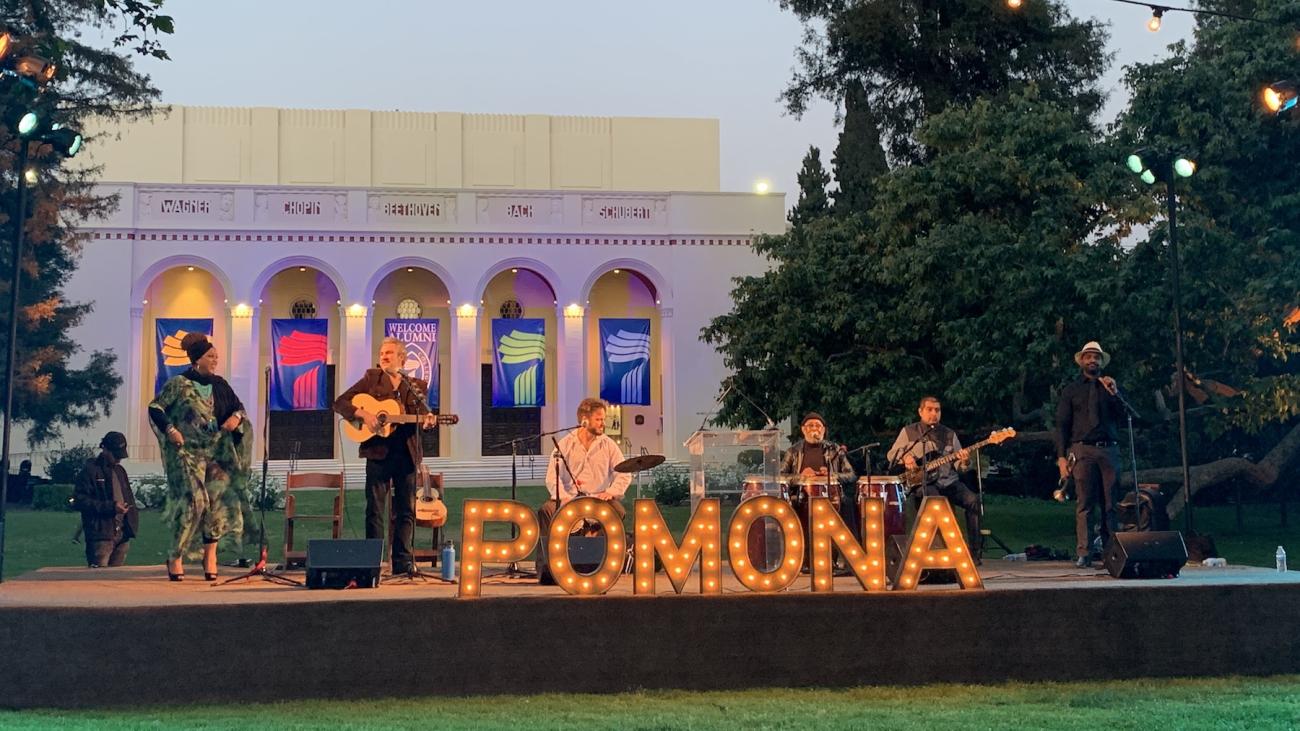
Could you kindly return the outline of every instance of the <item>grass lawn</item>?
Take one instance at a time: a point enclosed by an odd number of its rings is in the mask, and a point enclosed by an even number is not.
[[[1300,566],[1300,518],[1295,518],[1287,529],[1282,529],[1276,504],[1246,505],[1243,529],[1237,529],[1235,507],[1198,507],[1195,514],[1197,531],[1214,535],[1220,552],[1231,563],[1271,567],[1276,546],[1285,545],[1294,557],[1291,564]],[[40,567],[84,565],[83,547],[70,541],[79,523],[78,513],[11,509],[7,516],[4,574],[8,578]],[[990,495],[986,504],[986,526],[1016,552],[1033,543],[1073,551],[1073,505],[1035,499]],[[133,541],[127,564],[161,566],[166,556],[168,536],[158,511],[145,511],[141,517],[141,535]],[[443,532],[460,546],[461,504],[466,498],[509,498],[509,487],[454,489],[448,491],[449,521]],[[360,491],[348,490],[343,537],[364,537],[364,497]],[[284,519],[280,511],[266,513],[271,561],[278,561],[282,554]],[[678,535],[689,519],[689,507],[660,508]],[[518,499],[529,505],[540,505],[545,494],[543,487],[519,488]],[[329,527],[309,524],[298,529],[299,542],[304,546],[307,537],[327,537]],[[308,495],[304,510],[324,512],[324,494]],[[488,536],[506,536],[509,528],[500,524],[489,526]],[[426,545],[430,539],[428,529],[417,529],[417,544]],[[240,557],[236,552],[224,551],[220,557],[224,564]],[[257,550],[250,546],[246,552],[251,559]],[[988,556],[995,559],[1001,554],[993,550]],[[1174,528],[1182,528],[1181,515]],[[724,506],[724,513],[730,514],[731,506]],[[319,498],[320,506],[311,503]]]
[[[1300,677],[1117,681],[1086,683],[1019,683],[990,686],[938,685],[915,687],[868,687],[848,689],[759,689],[723,692],[658,691],[609,695],[549,695],[344,701],[289,701],[281,703],[85,711],[0,711],[0,727],[7,729],[223,729],[227,728],[358,729],[663,729],[734,728],[757,729],[927,729],[943,728],[1034,729],[1280,729],[1300,726]],[[178,697],[183,697],[184,685],[177,685]]]

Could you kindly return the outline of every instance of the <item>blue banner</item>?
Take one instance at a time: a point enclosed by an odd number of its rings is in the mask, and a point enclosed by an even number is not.
[[[409,376],[423,380],[427,383],[427,400],[430,410],[438,410],[440,401],[439,395],[438,326],[438,319],[384,319],[384,336],[397,338],[406,344],[405,363],[402,368]]]
[[[545,405],[545,320],[537,318],[492,319],[493,373],[492,407],[540,407]]]
[[[291,318],[271,320],[272,366],[270,409],[276,411],[321,410],[329,408],[326,391],[327,380],[325,368],[329,350],[328,339],[328,319],[301,319]]]
[[[650,319],[609,319],[601,318],[599,322],[600,346],[600,397],[611,404],[649,405],[651,392],[650,355]]]
[[[155,394],[160,391],[165,383],[171,378],[188,370],[191,364],[187,354],[181,347],[181,341],[188,332],[200,332],[210,337],[213,333],[213,320],[209,318],[156,318],[156,355],[157,361],[155,384]]]

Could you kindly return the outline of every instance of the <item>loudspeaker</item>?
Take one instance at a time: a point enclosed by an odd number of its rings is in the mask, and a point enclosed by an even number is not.
[[[606,537],[602,535],[594,536],[585,536],[571,535],[568,540],[568,550],[569,562],[574,571],[581,574],[593,573],[599,569],[602,561],[606,559]],[[539,562],[538,572],[540,585],[554,585],[554,579],[546,563]]]
[[[1110,575],[1115,578],[1153,578],[1176,577],[1187,561],[1188,555],[1181,533],[1177,531],[1153,531],[1149,532],[1126,532],[1116,533],[1103,552],[1103,561]]]
[[[306,560],[306,584],[309,589],[332,588],[344,588],[353,585],[359,588],[374,588],[378,585],[383,549],[383,541],[379,539],[313,539],[308,541]]]
[[[899,574],[902,567],[902,562],[908,546],[908,536],[902,534],[888,535],[886,546],[887,574],[890,585],[896,585]],[[954,569],[923,569],[918,584],[948,584],[957,583],[958,578]]]

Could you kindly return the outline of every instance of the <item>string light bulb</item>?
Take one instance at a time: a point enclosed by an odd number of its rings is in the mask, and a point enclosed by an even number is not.
[[[1151,32],[1158,32],[1161,27],[1164,8],[1155,6],[1152,6],[1152,16],[1147,22],[1147,29]]]

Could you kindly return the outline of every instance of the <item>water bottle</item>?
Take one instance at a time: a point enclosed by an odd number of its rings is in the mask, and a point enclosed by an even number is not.
[[[1020,553],[1008,554],[1004,556],[1004,560],[1011,561],[1020,561],[1022,562],[1027,560],[1027,554],[1023,552]]]
[[[456,559],[456,554],[454,544],[451,540],[445,541],[441,550],[440,561],[440,575],[443,580],[451,581],[455,579],[456,569],[455,565]]]
[[[1276,570],[1279,572],[1286,572],[1287,568],[1287,563],[1285,550],[1282,546],[1278,546],[1275,556],[1276,566]]]

